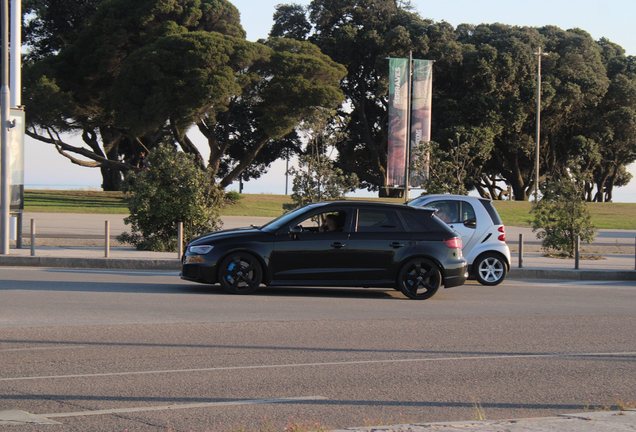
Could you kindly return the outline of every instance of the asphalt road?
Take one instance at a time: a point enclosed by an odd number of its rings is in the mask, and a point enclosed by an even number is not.
[[[45,416],[59,425],[0,426],[0,431],[230,431],[266,428],[281,431],[286,423],[316,424],[334,429],[354,426],[477,419],[480,408],[487,418],[537,417],[580,411],[636,398],[636,282],[564,282],[508,280],[496,288],[472,284],[441,291],[429,301],[412,301],[391,290],[337,289],[267,289],[248,297],[226,295],[217,288],[183,282],[172,272],[108,271],[0,267],[0,411],[20,410]]]

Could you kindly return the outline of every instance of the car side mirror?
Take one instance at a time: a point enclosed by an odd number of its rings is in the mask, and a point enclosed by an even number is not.
[[[289,231],[289,236],[292,238],[297,238],[300,233],[302,233],[303,229],[301,225],[298,225],[291,227]]]
[[[464,222],[464,226],[465,226],[468,228],[476,229],[476,225],[477,225],[475,217],[470,219],[468,219]]]

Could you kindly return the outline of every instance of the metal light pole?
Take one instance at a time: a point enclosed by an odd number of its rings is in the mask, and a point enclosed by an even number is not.
[[[1,53],[0,60],[1,64],[0,85],[0,139],[1,143],[0,160],[1,183],[0,194],[0,254],[5,255],[9,255],[9,229],[10,207],[10,149],[8,140],[9,136],[8,128],[10,108],[10,94],[8,82],[8,74],[9,70],[8,57],[9,25],[9,0],[2,0],[1,11]]]
[[[9,77],[9,86],[12,90],[10,93],[11,107],[15,108],[21,106],[21,46],[22,40],[21,36],[22,24],[22,15],[21,0],[11,0],[10,9],[10,48],[9,66],[10,70]]]
[[[535,202],[538,202],[539,192],[539,163],[540,141],[540,124],[541,102],[541,61],[543,56],[547,56],[548,54],[542,52],[542,48],[540,46],[538,51],[533,54],[538,56],[537,73],[537,91],[536,136],[535,161]]]

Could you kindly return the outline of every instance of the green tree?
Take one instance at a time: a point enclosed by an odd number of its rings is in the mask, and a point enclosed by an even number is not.
[[[590,215],[582,196],[582,192],[574,181],[564,181],[562,182],[548,182],[547,187],[542,189],[543,196],[537,203],[533,203],[532,211],[534,218],[532,222],[533,230],[542,242],[542,247],[549,252],[563,253],[570,257],[574,256],[576,239],[579,235],[582,242],[593,243],[596,229],[592,224]]]
[[[457,40],[462,46],[462,58],[449,62],[439,62],[436,86],[439,91],[433,102],[436,112],[433,125],[434,139],[444,143],[440,138],[450,136],[456,127],[465,126],[490,138],[492,147],[491,156],[483,167],[482,180],[473,186],[487,190],[493,179],[501,178],[511,186],[516,200],[527,200],[534,187],[537,57],[534,53],[541,47],[550,54],[542,59],[542,97],[540,174],[541,180],[567,178],[571,161],[585,156],[596,157],[582,152],[577,137],[586,136],[586,130],[594,113],[593,107],[598,104],[609,86],[598,44],[584,31],[576,29],[566,31],[550,26],[541,28],[519,27],[500,24],[483,24],[476,26],[461,25],[457,29]],[[596,150],[597,146],[588,146],[586,150]]]
[[[461,135],[458,131],[455,140],[451,140],[443,149],[437,142],[422,143],[413,149],[411,172],[418,178],[424,179],[419,186],[425,190],[427,194],[447,193],[465,195],[470,191],[467,185],[473,184],[481,177],[483,164],[490,156],[489,148],[475,142],[474,135],[469,134],[474,141],[469,142],[463,140]],[[490,185],[490,194],[494,195],[496,190],[494,185]],[[483,196],[487,195],[487,191],[480,191]]]
[[[625,182],[624,168],[632,156],[631,122],[625,108],[632,109],[634,61],[620,47],[605,40],[595,41],[582,29],[563,30],[553,26],[537,28],[513,26],[502,24],[460,25],[456,29],[445,23],[422,19],[406,5],[393,1],[350,0],[314,1],[306,8],[295,4],[278,6],[271,35],[293,38],[304,38],[318,45],[324,53],[346,66],[348,74],[340,84],[347,100],[339,114],[349,114],[349,120],[343,127],[343,139],[337,146],[339,153],[337,164],[347,172],[357,173],[365,186],[371,189],[383,186],[386,178],[388,57],[407,57],[410,50],[415,58],[434,59],[432,141],[440,143],[439,150],[447,154],[452,152],[456,134],[460,132],[464,141],[479,148],[481,172],[464,176],[465,188],[496,199],[510,186],[517,200],[527,200],[535,185],[534,173],[537,75],[537,55],[539,47],[550,54],[543,61],[540,181],[567,179],[574,164],[586,179],[594,171],[592,182],[607,195],[614,180]]]
[[[289,168],[289,174],[293,175],[292,196],[291,194],[292,203],[282,205],[284,209],[290,210],[309,203],[330,200],[343,199],[346,193],[356,190],[360,184],[356,174],[345,174],[342,169],[335,166],[332,160],[332,154],[335,150],[334,145],[339,139],[339,128],[335,127],[331,120],[333,113],[327,112],[321,112],[305,120],[299,128],[307,143],[307,150],[299,157],[298,168]]]
[[[625,56],[624,51],[621,47],[602,38],[598,43],[602,50],[603,63],[606,69],[610,82],[608,90],[600,104],[596,105],[594,115],[590,121],[587,137],[598,147],[598,157],[592,167],[593,171],[593,179],[589,183],[586,196],[588,201],[611,201],[614,186],[622,186],[627,184],[632,178],[631,174],[626,171],[625,167],[636,160],[636,56]],[[592,195],[592,187],[595,183],[597,189],[596,193]]]
[[[85,28],[89,21],[90,16],[94,13],[96,6],[102,0],[23,0],[22,5],[22,11],[26,21],[23,25],[24,43],[30,48],[24,60],[29,61],[44,58],[59,51],[77,38],[78,34]]]
[[[75,39],[66,43],[56,52],[46,51],[25,66],[25,74],[28,135],[53,145],[74,163],[102,169],[105,190],[118,189],[122,172],[136,169],[140,155],[167,139],[174,141],[186,152],[195,155],[195,161],[201,168],[206,164],[187,134],[194,125],[207,138],[210,148],[210,181],[224,188],[255,164],[263,169],[274,159],[276,152],[264,150],[268,145],[292,147],[297,143],[286,137],[303,118],[319,108],[336,106],[343,99],[338,83],[345,71],[308,42],[270,40],[259,43],[248,42],[240,25],[238,10],[226,0],[181,0],[167,3],[157,0],[134,2],[123,0],[103,0],[86,19],[86,25],[71,34]],[[85,147],[76,147],[63,141],[62,133],[81,134]]]
[[[170,145],[162,145],[157,147],[147,157],[147,168],[137,172],[129,172],[126,176],[122,188],[126,195],[130,215],[124,219],[125,223],[131,225],[131,233],[123,233],[117,237],[119,241],[131,244],[140,250],[169,251],[177,250],[178,223],[183,222],[183,236],[186,243],[204,233],[218,230],[222,226],[218,213],[221,202],[221,193],[209,183],[206,172],[193,163],[193,156],[180,152],[176,152]]]
[[[436,24],[429,20],[423,19],[407,5],[403,6],[392,0],[341,0],[327,1],[313,0],[306,9],[295,5],[278,5],[275,16],[275,23],[269,35],[290,38],[304,38],[318,46],[325,54],[346,67],[347,73],[340,85],[347,101],[338,114],[342,123],[343,136],[336,145],[338,155],[335,164],[346,172],[355,173],[361,181],[362,186],[375,190],[386,185],[388,85],[388,57],[407,57],[410,50],[416,58],[424,58],[431,52],[454,38],[452,27],[445,23]]]

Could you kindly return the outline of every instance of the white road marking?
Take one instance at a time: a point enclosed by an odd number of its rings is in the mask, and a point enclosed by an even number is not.
[[[456,357],[397,359],[348,361],[334,362],[287,364],[242,366],[237,366],[202,368],[124,372],[85,374],[60,375],[2,378],[0,378],[0,382],[54,379],[87,378],[96,377],[114,377],[140,375],[208,372],[242,370],[273,369],[308,367],[383,364],[422,362],[454,361],[477,360],[519,359],[534,358],[577,357],[591,357],[636,355],[636,352],[617,352],[613,353],[573,353],[551,354],[521,354],[474,356]]]
[[[298,402],[316,400],[327,400],[327,397],[317,396],[309,396],[307,397],[298,397],[282,398],[266,399],[244,400],[221,402],[198,403],[186,404],[179,404],[160,406],[138,407],[86,411],[42,414],[38,414],[38,416],[49,418],[72,417],[109,414],[154,411],[182,409],[201,408],[219,406],[246,405],[251,404],[285,403],[294,402]]]
[[[118,275],[163,275],[178,276],[180,271],[172,270],[134,270],[112,269],[76,269],[54,268],[48,268],[47,272],[65,273],[110,274],[116,273]]]
[[[18,348],[14,348],[0,349],[0,352],[6,352],[25,351],[48,350],[74,349],[82,349],[86,347],[82,346],[57,346],[55,347],[38,347]]]
[[[179,276],[179,270],[136,270],[114,269],[88,269],[66,268],[44,267],[0,267],[0,270],[18,270],[24,272],[28,271],[41,272],[73,273],[99,273],[110,274],[115,273],[119,275],[164,275]]]

